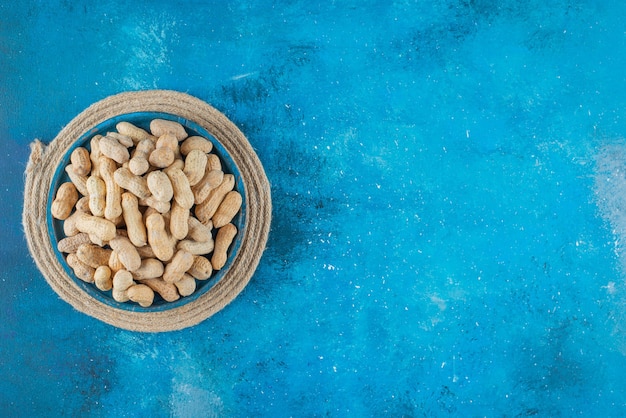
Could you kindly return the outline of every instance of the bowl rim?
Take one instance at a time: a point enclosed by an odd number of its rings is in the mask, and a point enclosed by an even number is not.
[[[48,232],[53,250],[62,266],[71,279],[90,296],[113,308],[127,311],[142,312],[167,311],[192,302],[214,287],[224,276],[232,264],[241,246],[241,241],[246,222],[246,189],[243,183],[239,169],[237,165],[221,142],[200,125],[183,117],[174,114],[163,112],[149,112],[143,111],[120,114],[105,120],[85,132],[68,147],[52,177],[48,198],[46,215]],[[155,303],[148,307],[143,307],[134,302],[119,302],[114,300],[110,291],[103,291],[99,289],[92,283],[88,283],[78,278],[68,264],[64,255],[57,248],[58,241],[66,236],[63,231],[63,221],[52,217],[50,209],[58,188],[61,184],[70,180],[65,169],[70,162],[70,155],[77,147],[84,147],[90,149],[89,142],[95,135],[103,135],[114,130],[117,123],[124,121],[147,130],[150,121],[156,119],[163,119],[180,123],[190,136],[198,135],[208,139],[213,145],[212,153],[216,154],[220,159],[225,174],[233,174],[235,178],[235,185],[233,189],[239,192],[242,197],[242,203],[240,211],[231,222],[237,227],[237,233],[229,249],[229,255],[223,268],[213,272],[210,278],[206,280],[196,280],[196,289],[191,295],[180,298],[172,302],[166,302],[155,292]],[[215,236],[216,230],[212,232]]]

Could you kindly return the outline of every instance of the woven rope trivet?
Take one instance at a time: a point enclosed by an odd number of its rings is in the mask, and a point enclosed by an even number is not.
[[[31,154],[26,170],[23,224],[30,252],[42,274],[56,293],[77,310],[114,326],[134,331],[151,332],[171,331],[195,325],[217,312],[233,300],[247,285],[259,262],[268,238],[271,218],[271,200],[269,183],[259,159],[244,135],[228,118],[208,104],[192,96],[179,92],[160,90],[122,93],[104,99],[90,106],[69,123],[47,147],[36,139],[31,145]],[[55,171],[67,151],[77,139],[97,125],[113,117],[134,112],[159,112],[177,115],[194,122],[205,129],[221,143],[239,169],[245,190],[246,216],[241,245],[230,268],[217,284],[207,292],[186,304],[175,308],[151,312],[136,312],[114,308],[94,298],[81,289],[66,272],[55,254],[48,231],[46,214],[48,197]]]

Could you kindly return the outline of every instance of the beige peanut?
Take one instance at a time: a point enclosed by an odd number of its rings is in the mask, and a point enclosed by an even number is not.
[[[132,272],[140,268],[141,264],[141,258],[136,248],[128,238],[119,235],[109,241],[110,247],[117,252],[119,260],[125,267],[128,271]]]
[[[99,160],[100,170],[101,176],[105,183],[106,192],[105,195],[105,208],[104,215],[107,220],[114,220],[122,215],[121,200],[122,188],[115,182],[114,173],[117,168],[115,161],[105,156],[101,156]]]
[[[145,279],[139,280],[139,282],[148,286],[162,297],[165,301],[169,302],[173,302],[181,298],[175,285],[171,283],[167,283],[161,278],[152,278],[150,279]]]
[[[80,175],[75,172],[72,164],[70,164],[64,168],[70,180],[74,185],[79,193],[85,196],[88,194],[86,186],[87,176]]]
[[[57,248],[59,252],[64,253],[76,253],[79,246],[83,244],[87,244],[91,243],[91,241],[88,234],[84,233],[78,233],[72,236],[67,236],[59,241],[57,244]]]
[[[109,258],[108,266],[111,270],[113,274],[117,273],[119,271],[124,269],[124,266],[119,259],[119,255],[116,250],[115,252],[114,249],[111,253],[110,260]]]
[[[133,272],[133,277],[138,280],[148,279],[161,277],[164,272],[164,268],[163,264],[160,260],[153,258],[146,258],[141,261],[140,267]]]
[[[109,220],[80,212],[77,212],[78,216],[77,216],[75,225],[78,231],[87,233],[93,241],[105,243],[114,238],[116,234],[116,229],[115,224]]]
[[[138,144],[140,142],[145,139],[154,140],[154,137],[149,133],[143,129],[131,123],[123,121],[116,124],[116,128],[118,132],[131,138],[134,144]]]
[[[234,225],[229,223],[218,230],[215,240],[215,246],[211,260],[212,265],[214,270],[219,270],[224,267],[227,260],[227,251],[237,233],[237,229]]]
[[[128,297],[127,290],[129,288],[135,284],[131,273],[127,270],[121,269],[114,274],[112,284],[112,295],[114,299],[119,302],[127,302],[130,298]]]
[[[216,170],[218,170],[223,171],[221,161],[219,157],[215,154],[211,153],[207,155],[207,171]]]
[[[223,181],[224,173],[220,170],[211,170],[206,172],[202,179],[192,189],[194,196],[194,200],[195,204],[200,204],[204,202],[207,198],[212,190],[218,187]]]
[[[66,182],[61,184],[58,189],[54,200],[51,205],[51,214],[55,219],[64,220],[68,218],[72,212],[76,203],[78,200],[78,192],[74,184],[70,182]]]
[[[90,243],[86,244],[83,244],[79,246],[76,252],[76,255],[80,261],[89,266],[95,269],[102,265],[107,265],[112,251],[111,249],[101,248],[103,247]]]
[[[156,148],[163,148],[163,147],[171,149],[175,154],[179,154],[179,146],[177,137],[171,133],[164,133],[163,135],[159,136],[156,142]]]
[[[133,147],[134,143],[134,142],[132,138],[126,135],[122,134],[118,132],[107,132],[106,136],[112,138],[116,140],[122,145],[127,148]]]
[[[73,169],[73,165],[69,163],[69,165],[65,167],[65,171],[68,176],[70,180],[74,185],[80,195],[86,196],[88,193],[86,186],[87,176],[82,176],[75,173]]]
[[[154,292],[151,288],[144,284],[136,284],[129,287],[126,291],[128,298],[132,301],[137,303],[143,307],[147,307],[151,306],[154,300]]]
[[[88,177],[86,185],[88,191],[89,201],[89,208],[92,214],[95,216],[103,217],[104,215],[106,203],[106,186],[104,181],[98,176],[93,175]]]
[[[175,152],[170,148],[166,147],[156,147],[150,154],[148,158],[149,163],[153,166],[159,168],[165,168],[172,164],[175,160],[176,156]]]
[[[194,293],[196,289],[196,282],[195,278],[190,275],[185,273],[182,278],[174,283],[180,295],[184,297],[190,295]]]
[[[173,238],[177,240],[181,240],[185,238],[188,234],[189,228],[188,221],[190,217],[190,213],[189,209],[184,208],[174,201],[171,207],[170,214],[170,223],[169,221],[170,228],[170,232]]]
[[[203,242],[196,241],[188,239],[182,240],[178,242],[177,247],[178,249],[186,251],[194,255],[200,255],[209,254],[214,248],[214,240],[211,238],[210,240]]]
[[[169,178],[171,182],[173,190],[173,198],[178,204],[184,208],[189,209],[194,205],[194,197],[187,178],[181,169],[178,168],[174,168],[166,171],[166,174]]]
[[[146,206],[153,209],[162,214],[169,212],[171,208],[171,202],[165,202],[157,200],[153,194],[147,198],[139,200],[139,205]]]
[[[146,218],[146,225],[148,238],[148,242],[158,259],[162,261],[169,261],[174,254],[174,249],[171,243],[172,242],[165,229],[165,221],[162,215],[155,212]]]
[[[76,277],[85,282],[90,283],[94,281],[94,277],[95,269],[87,265],[78,259],[75,253],[70,253],[66,258],[67,263],[72,269]]]
[[[131,172],[136,175],[142,175],[146,173],[150,168],[150,164],[148,160],[150,155],[155,148],[155,141],[151,139],[142,139],[137,145],[133,153],[132,157],[129,161],[129,165],[128,167]]]
[[[90,150],[91,169],[91,173],[96,176],[100,176],[99,163],[99,157],[102,155],[100,151],[99,142],[103,135],[96,135],[90,140],[90,144],[91,152]]]
[[[174,193],[170,179],[163,171],[151,171],[147,176],[147,185],[149,190],[152,194],[156,200],[163,202],[169,202],[172,200]]]
[[[83,176],[87,176],[91,171],[91,166],[90,153],[86,148],[82,147],[78,147],[73,150],[70,156],[70,160],[73,167],[74,172],[79,175]]]
[[[240,193],[234,190],[227,193],[214,214],[212,218],[213,226],[215,228],[219,228],[231,222],[234,217],[240,210],[242,203],[242,197]]]
[[[203,178],[205,171],[207,163],[207,154],[202,151],[197,149],[193,149],[186,155],[183,172],[187,177],[190,186],[195,186]]]
[[[63,221],[63,230],[66,237],[71,237],[75,236],[81,232],[76,226],[76,222],[78,218],[82,216],[85,213],[78,211],[76,211]]]
[[[189,216],[188,221],[188,235],[189,239],[200,242],[204,242],[208,241],[212,239],[212,222],[208,221],[206,225],[201,223],[198,219],[192,216]]]
[[[179,154],[178,141],[173,134],[166,133],[157,139],[154,150],[150,154],[148,161],[154,166],[158,168],[165,168],[171,165],[176,159]]]
[[[199,205],[196,205],[195,212],[196,217],[203,223],[205,223],[212,218],[215,212],[224,198],[226,194],[234,188],[235,180],[233,174],[224,174],[222,183],[216,188],[211,191],[207,199]]]
[[[159,211],[152,207],[148,206],[144,210],[142,218],[145,225],[148,222],[146,221],[149,216],[153,214],[160,213],[163,217],[163,215],[167,214],[167,212],[165,213]],[[140,204],[142,204],[141,202],[140,200]]]
[[[150,130],[152,134],[157,137],[160,137],[165,134],[169,133],[174,134],[178,141],[185,139],[188,135],[184,127],[178,122],[161,119],[153,119],[150,124]]]
[[[95,268],[94,278],[94,282],[97,288],[103,291],[107,291],[112,289],[112,272],[110,268],[106,265],[102,265]]]
[[[105,136],[100,139],[99,144],[99,148],[101,153],[105,156],[113,160],[120,165],[130,160],[130,154],[128,148],[123,145],[116,139],[109,136]]]
[[[206,154],[212,151],[214,145],[209,140],[201,136],[191,136],[186,139],[181,143],[180,147],[180,151],[183,156],[188,155],[190,151],[195,149],[201,151]]]
[[[151,192],[148,187],[146,179],[143,177],[135,175],[126,167],[119,167],[114,173],[114,179],[118,186],[132,193],[139,198],[146,198],[150,196]]]
[[[134,284],[134,281],[132,275],[129,271],[123,269],[116,272],[113,278],[113,287],[121,290],[125,290]]]
[[[79,198],[75,205],[75,210],[91,214],[91,211],[89,205],[89,198],[86,196],[82,196],[84,197]]]
[[[192,266],[186,272],[198,280],[205,280],[209,278],[212,274],[213,268],[211,262],[205,257],[200,255],[196,255],[193,262]]]
[[[163,280],[168,283],[173,283],[181,279],[184,273],[190,268],[193,263],[194,259],[193,255],[183,250],[178,250],[169,263],[165,267],[163,275]]]
[[[124,221],[127,229],[129,239],[135,247],[141,247],[147,245],[147,234],[145,225],[143,222],[142,215],[140,211],[137,197],[133,194],[129,192],[124,192],[121,197],[121,204],[123,212]]]

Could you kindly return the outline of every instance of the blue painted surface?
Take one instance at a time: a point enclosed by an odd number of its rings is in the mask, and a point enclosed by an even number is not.
[[[0,409],[7,416],[492,416],[626,416],[625,260],[626,120],[625,9],[620,1],[387,1],[133,2],[129,1],[0,1],[0,167],[1,256],[0,283]],[[77,312],[55,295],[29,258],[21,226],[23,174],[32,138],[48,140],[89,104],[120,91],[163,87],[191,93],[220,109],[245,132],[265,167],[273,189],[274,216],[268,248],[250,285],[230,306],[196,327],[173,333],[139,334],[116,329]]]

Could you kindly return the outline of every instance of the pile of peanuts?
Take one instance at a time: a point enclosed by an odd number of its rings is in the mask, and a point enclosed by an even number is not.
[[[213,144],[202,136],[190,136],[179,122],[154,118],[150,123],[149,132],[128,122],[117,123],[115,132],[94,136],[90,141],[90,148],[76,147],[65,170],[70,180],[60,185],[51,206],[51,216],[63,222],[64,239],[59,240],[57,246],[76,276],[103,291],[111,291],[112,297],[119,302],[133,301],[143,307],[152,306],[157,292],[165,302],[173,302],[196,291],[197,280],[208,280],[215,270],[223,269],[228,256],[227,252],[238,230],[232,222],[242,205],[242,195],[234,189],[235,177],[224,172],[219,157],[212,152]]]

